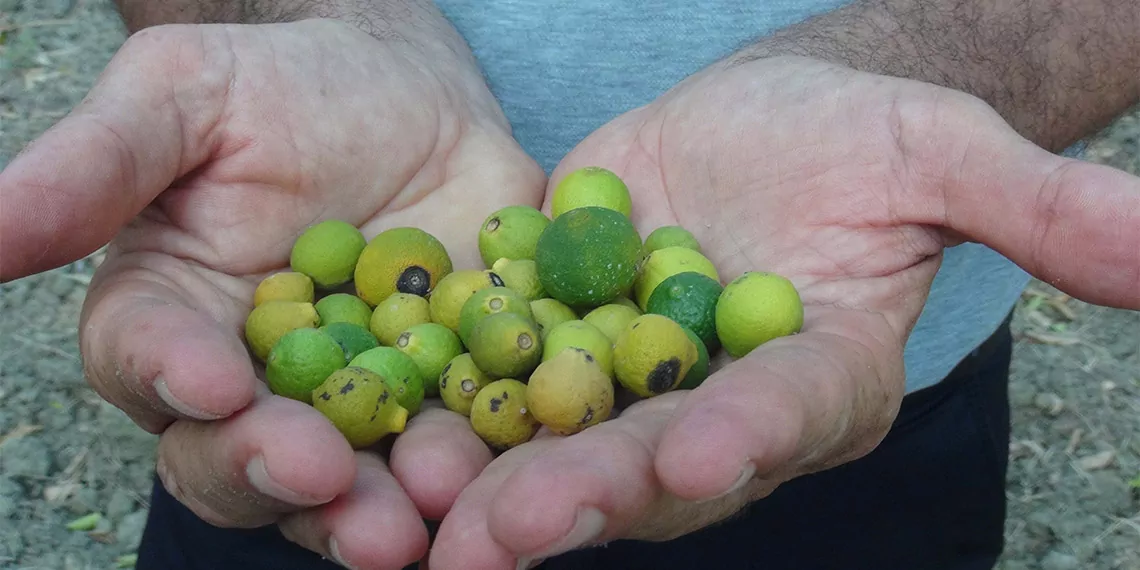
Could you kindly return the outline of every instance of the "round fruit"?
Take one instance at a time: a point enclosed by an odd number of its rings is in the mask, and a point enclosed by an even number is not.
[[[551,360],[564,349],[571,348],[583,349],[590,353],[607,376],[613,378],[613,342],[598,328],[582,320],[575,320],[562,323],[553,328],[543,341],[543,361]]]
[[[387,385],[379,375],[367,369],[355,367],[346,367],[334,372],[312,392],[313,407],[325,416],[341,432],[352,447],[358,449],[370,446],[389,434],[403,432],[409,412],[399,404]]]
[[[686,334],[693,343],[697,351],[698,355],[697,359],[689,371],[678,385],[676,389],[681,390],[692,390],[699,386],[709,376],[710,362],[710,356],[705,344],[702,339],[691,330],[683,327]]]
[[[395,396],[398,403],[412,415],[418,413],[425,397],[425,379],[416,362],[408,355],[392,347],[382,346],[360,353],[347,366],[368,369],[378,374],[385,382]]]
[[[673,390],[688,373],[698,357],[697,349],[679,324],[664,316],[653,314],[645,314],[632,321],[619,337],[614,347],[615,372],[618,380],[626,389],[642,397],[653,397]]]
[[[764,272],[746,272],[729,283],[721,294],[716,307],[715,320],[717,334],[727,353],[734,358],[741,357],[760,345],[773,339],[798,333],[803,325],[804,311],[802,301],[797,290],[789,280],[777,274]]]
[[[555,299],[549,298],[535,300],[530,302],[533,317],[544,340],[551,329],[563,322],[574,320],[578,318],[574,311],[569,307]]]
[[[255,307],[270,301],[288,301],[312,303],[314,299],[314,284],[311,278],[301,273],[295,272],[281,272],[267,277],[260,282],[254,291],[253,303]]]
[[[628,218],[631,214],[632,202],[628,187],[620,177],[610,170],[595,166],[588,166],[569,173],[559,182],[554,191],[552,199],[552,216],[555,220],[562,215],[577,208],[593,206],[611,209],[620,213]]]
[[[268,386],[274,394],[311,404],[312,390],[323,382],[331,373],[346,366],[345,354],[340,345],[329,334],[311,327],[291,330],[280,338],[269,353],[266,364],[266,377]]]
[[[646,239],[643,248],[643,252],[646,256],[651,252],[669,247],[682,247],[701,252],[701,246],[691,232],[680,226],[663,226],[656,229],[649,234]]]
[[[626,304],[612,303],[594,309],[585,315],[582,320],[594,326],[609,338],[611,344],[616,342],[617,338],[630,322],[642,314],[639,310]]]
[[[370,330],[376,337],[380,344],[387,346],[394,345],[399,334],[414,325],[431,322],[430,307],[428,300],[420,296],[406,293],[394,293],[376,306],[372,313],[369,325]]]
[[[479,321],[489,315],[501,312],[509,312],[518,314],[532,320],[533,314],[528,301],[520,294],[506,287],[489,287],[476,292],[466,301],[461,310],[460,317],[459,337],[464,344],[469,344],[471,332]]]
[[[636,302],[642,311],[646,311],[649,297],[660,283],[670,276],[686,272],[696,272],[711,278],[719,283],[719,275],[713,263],[701,253],[688,248],[673,246],[654,251],[643,259],[633,287]]]
[[[445,405],[448,409],[466,416],[470,415],[472,403],[477,393],[491,381],[483,372],[476,367],[469,353],[463,353],[451,360],[444,369],[439,380],[439,393]]]
[[[488,384],[475,395],[470,412],[472,429],[489,445],[499,449],[507,449],[529,441],[537,432],[540,425],[527,408],[527,385],[515,379],[500,379]]]
[[[368,329],[352,323],[344,322],[336,322],[321,326],[320,330],[332,337],[343,350],[346,364],[358,355],[366,351],[378,347],[378,341]]]
[[[411,326],[397,337],[395,348],[411,357],[416,363],[423,375],[425,395],[430,398],[438,395],[438,381],[443,370],[447,363],[456,356],[464,352],[463,347],[457,335],[449,329],[436,323],[426,323]]]
[[[623,294],[632,286],[637,274],[637,263],[640,257],[641,240],[629,218],[613,210],[599,207],[585,207],[573,210],[557,218],[540,237],[536,250],[536,262],[539,279],[547,294],[571,307],[595,307],[606,303]]]
[[[442,279],[430,298],[430,313],[432,322],[443,325],[458,334],[460,322],[460,314],[463,306],[470,297],[479,290],[496,286],[504,286],[503,282],[498,275],[489,270],[460,270],[452,273]]]
[[[658,285],[648,299],[646,312],[663,315],[683,326],[689,328],[701,338],[707,349],[715,351],[719,346],[716,331],[716,308],[723,288],[719,282],[705,275],[695,272],[684,272],[668,277]]]
[[[426,297],[433,291],[441,279],[453,271],[452,261],[444,246],[437,238],[421,229],[410,227],[399,227],[383,231],[370,241],[361,253],[355,268],[355,287],[360,297],[373,307],[396,292],[406,293]]]
[[[369,327],[372,314],[372,308],[360,298],[346,293],[336,293],[324,297],[317,301],[314,306],[320,316],[322,326],[338,322],[345,322],[354,324],[365,328]]]
[[[312,279],[316,286],[326,289],[333,288],[348,282],[352,277],[359,258],[366,245],[366,240],[359,230],[351,224],[340,220],[325,220],[307,228],[295,241],[291,251],[290,264],[292,270],[306,275]]]
[[[639,316],[643,313],[642,309],[638,306],[636,302],[627,296],[620,296],[611,302],[611,304],[623,305],[635,310]]]
[[[538,366],[531,375],[526,390],[527,407],[536,420],[560,435],[571,435],[606,420],[610,415],[614,402],[614,387],[611,379],[603,371],[589,351],[569,347]]]
[[[501,258],[492,265],[492,271],[500,277],[506,287],[517,292],[529,301],[548,297],[538,277],[536,262],[532,259],[512,260],[505,258]]]
[[[514,260],[533,259],[535,254],[535,246],[540,235],[550,223],[550,219],[540,211],[528,205],[513,205],[502,208],[488,216],[481,227],[478,237],[478,245],[483,262],[489,269],[500,257]]]
[[[319,323],[319,315],[311,303],[287,301],[269,301],[253,309],[247,317],[244,332],[248,344],[255,357],[264,362],[267,358],[271,349],[284,334],[297,328],[316,328]]]
[[[471,333],[468,348],[474,364],[491,379],[496,379],[512,377],[521,378],[530,373],[540,362],[542,354],[542,342],[536,323],[530,318],[511,312],[500,312],[485,317],[477,323]]]

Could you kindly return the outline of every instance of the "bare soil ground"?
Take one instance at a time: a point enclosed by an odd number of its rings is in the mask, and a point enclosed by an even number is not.
[[[1140,314],[1092,306],[1066,298],[1043,283],[1031,283],[1016,314],[1017,339],[1012,386],[1014,441],[1010,449],[1008,546],[1000,567],[1005,570],[1140,569]],[[0,287],[0,568],[85,570],[128,567],[145,521],[156,439],[142,431],[88,388],[82,377],[76,337],[79,312],[96,258]],[[0,0],[0,167],[6,165],[22,147],[61,118],[80,100],[123,40],[125,33],[109,0]],[[1093,143],[1088,158],[1140,175],[1140,113],[1122,118]],[[88,528],[69,530],[68,522],[93,513],[100,515]]]

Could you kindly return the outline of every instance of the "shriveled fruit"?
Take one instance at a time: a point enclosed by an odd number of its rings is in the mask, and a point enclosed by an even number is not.
[[[543,361],[547,361],[552,359],[563,350],[567,348],[578,348],[590,352],[607,376],[613,378],[613,342],[598,328],[582,320],[574,320],[562,323],[553,328],[543,342]]]
[[[416,363],[423,375],[425,395],[433,398],[438,395],[438,380],[446,364],[456,356],[464,352],[463,347],[457,335],[449,329],[436,323],[425,323],[410,327],[397,337],[395,348],[411,357]]]
[[[683,247],[700,252],[701,246],[693,234],[681,226],[673,225],[669,226],[661,226],[651,232],[646,238],[643,248],[643,252],[647,255],[654,251],[668,247]]]
[[[441,279],[453,271],[452,261],[443,244],[435,237],[422,229],[411,227],[398,227],[383,231],[370,241],[361,253],[355,268],[355,285],[358,295],[370,305],[375,306],[396,292],[406,293],[426,297],[430,295]]]
[[[560,435],[571,435],[608,419],[614,405],[614,388],[612,380],[604,372],[590,352],[575,348],[567,348],[538,366],[531,375],[526,390],[527,407],[536,420]]]
[[[356,367],[346,367],[334,372],[312,392],[313,407],[325,416],[343,435],[352,447],[358,449],[370,446],[389,434],[404,432],[409,412],[397,403],[397,399],[379,375],[367,369]]]
[[[343,293],[335,293],[324,297],[317,301],[314,306],[321,318],[321,325],[326,325],[337,322],[345,322],[368,328],[372,314],[372,308],[360,298],[354,295]]]
[[[709,353],[703,340],[690,329],[683,327],[686,334],[694,344],[698,355],[696,360],[685,376],[675,389],[681,390],[691,390],[696,388],[706,380],[709,375],[710,367],[710,358]]]
[[[470,297],[479,290],[504,284],[497,274],[489,270],[458,270],[443,278],[430,298],[430,313],[432,322],[442,325],[459,334],[460,314],[463,306]]]
[[[641,245],[641,239],[629,218],[611,209],[599,207],[585,207],[569,211],[556,219],[541,236],[536,247],[536,263],[539,279],[547,294],[571,307],[594,307],[605,304],[628,291],[635,281]]]
[[[285,333],[298,328],[316,328],[319,323],[319,315],[311,303],[287,301],[270,301],[254,308],[247,317],[244,329],[244,335],[251,350],[256,358],[264,362],[267,358],[271,349]]]
[[[376,306],[373,310],[369,325],[370,330],[380,344],[393,347],[399,334],[414,325],[431,322],[431,318],[429,302],[426,298],[416,295],[396,292]]]
[[[332,337],[343,350],[346,363],[351,361],[359,354],[378,346],[378,341],[368,329],[352,323],[344,322],[334,322],[327,325],[323,325],[318,329]]]
[[[655,289],[647,301],[646,312],[666,316],[684,327],[688,327],[701,338],[707,349],[714,351],[720,347],[716,331],[716,308],[723,288],[719,282],[705,275],[695,272],[683,272],[671,276],[663,280]]]
[[[375,372],[383,379],[395,396],[398,403],[408,411],[410,415],[418,414],[425,396],[425,379],[414,359],[393,347],[379,346],[361,353],[349,362],[348,366],[364,368]]]
[[[509,378],[497,380],[488,384],[475,395],[469,414],[472,428],[489,446],[500,449],[505,449],[517,446],[530,440],[537,432],[540,426],[527,407],[527,386],[518,380]]]
[[[626,389],[642,397],[653,397],[673,390],[688,373],[698,357],[697,349],[679,324],[664,316],[653,314],[645,314],[632,321],[619,337],[614,347],[614,361],[616,378]]]
[[[613,172],[605,168],[596,166],[587,166],[569,173],[556,185],[552,198],[552,217],[556,219],[567,212],[578,208],[592,206],[603,207],[617,211],[628,218],[631,214],[632,204],[629,189],[622,179]]]
[[[311,404],[312,390],[318,386],[333,372],[346,366],[343,350],[333,337],[320,330],[312,328],[301,328],[289,331],[276,343],[269,353],[266,364],[266,378],[268,387],[274,394]]]
[[[330,289],[346,283],[351,279],[358,260],[366,244],[366,240],[359,230],[353,225],[341,220],[330,219],[320,222],[307,228],[295,241],[291,250],[290,265],[292,270],[309,276],[317,287]]]
[[[491,287],[477,291],[463,304],[460,314],[459,338],[465,345],[469,344],[471,333],[477,323],[483,318],[494,313],[505,312],[512,312],[532,320],[533,315],[528,301],[520,294],[506,287]]]
[[[444,369],[439,379],[439,391],[441,398],[448,409],[466,416],[470,415],[472,403],[477,393],[491,381],[474,363],[469,353],[464,353],[452,359]]]
[[[490,269],[501,278],[505,286],[517,292],[529,301],[548,297],[538,277],[537,266],[536,262],[532,259],[513,260],[505,258],[499,258]]]
[[[551,329],[562,322],[576,320],[578,317],[574,311],[563,303],[555,299],[549,298],[545,298],[532,301],[530,302],[533,317],[539,329],[542,339],[546,337]]]
[[[478,245],[482,259],[486,267],[490,268],[495,261],[501,258],[518,259],[533,259],[536,244],[540,235],[550,223],[550,219],[540,211],[529,205],[513,205],[499,209],[485,219],[478,236]]]
[[[585,315],[582,320],[592,325],[605,334],[610,340],[611,344],[615,342],[620,334],[630,322],[642,314],[635,306],[618,303],[611,303],[594,309]]]
[[[643,259],[633,286],[634,297],[639,307],[643,311],[647,310],[648,299],[660,283],[670,276],[686,272],[696,272],[707,276],[719,283],[719,275],[713,263],[701,253],[684,247],[673,246],[664,248],[651,253]]]
[[[315,288],[312,279],[303,273],[289,271],[274,274],[262,280],[255,289],[253,300],[253,306],[259,306],[269,301],[289,301],[310,303],[314,302]]]
[[[715,317],[717,334],[727,353],[736,359],[743,356],[760,345],[773,339],[798,333],[802,329],[804,314],[802,301],[794,285],[785,277],[769,272],[747,272],[736,278],[725,287],[717,304]]]
[[[542,352],[542,342],[537,326],[533,320],[519,314],[507,312],[500,312],[485,317],[477,323],[471,333],[468,348],[475,365],[491,379],[496,379],[512,377],[523,378],[532,371],[541,360]]]

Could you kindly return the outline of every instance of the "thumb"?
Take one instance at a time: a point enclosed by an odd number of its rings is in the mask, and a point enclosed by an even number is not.
[[[208,107],[200,105],[191,115],[175,101],[200,95],[183,89],[181,77],[193,76],[179,68],[179,46],[187,43],[187,28],[145,30],[129,39],[112,60],[86,98],[71,113],[33,142],[0,174],[0,283],[61,266],[89,254],[109,241],[117,231],[179,177],[205,160],[206,148],[194,125],[208,124]]]

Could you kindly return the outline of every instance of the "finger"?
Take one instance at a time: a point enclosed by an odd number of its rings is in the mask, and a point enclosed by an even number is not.
[[[249,404],[259,383],[250,358],[238,334],[239,304],[219,289],[214,280],[232,279],[214,275],[209,279],[177,261],[155,254],[108,260],[93,281],[81,316],[80,341],[87,380],[102,397],[121,409],[146,430],[157,433],[175,419],[211,420],[226,417]],[[213,299],[212,314],[198,309],[188,296]]]
[[[380,458],[370,452],[357,452],[357,477],[351,489],[325,505],[287,516],[278,523],[284,535],[291,540],[313,551],[336,560],[341,565],[355,569],[398,570],[421,559],[428,550],[427,530],[414,505]]]
[[[339,432],[316,410],[301,402],[266,394],[242,411],[228,418],[210,422],[177,421],[161,435],[158,453],[159,474],[169,493],[209,523],[225,527],[255,527],[274,522],[283,514],[326,503],[352,488],[356,472],[354,452]]]
[[[423,517],[432,520],[442,520],[464,488],[474,480],[493,459],[489,448],[472,430],[469,419],[457,413],[444,409],[437,404],[423,409],[409,421],[406,429],[394,443],[391,455],[391,470]]]
[[[810,307],[806,313],[803,333],[770,341],[717,372],[681,402],[663,434],[654,465],[665,489],[687,500],[708,500],[743,488],[755,476],[777,482],[852,460],[873,449],[885,435],[897,411],[903,390],[902,342],[885,319],[870,312]]]
[[[0,257],[0,281],[7,281],[62,265],[88,254],[109,241],[121,227],[173,181],[202,162],[209,151],[204,134],[217,111],[204,104],[223,100],[207,96],[208,86],[226,83],[215,80],[200,81],[193,73],[178,72],[177,55],[186,38],[186,32],[172,33],[168,29],[142,31],[126,42],[107,67],[87,97],[71,113],[31,144],[0,175],[0,241],[5,252]],[[182,89],[176,79],[194,77],[192,89]]]

